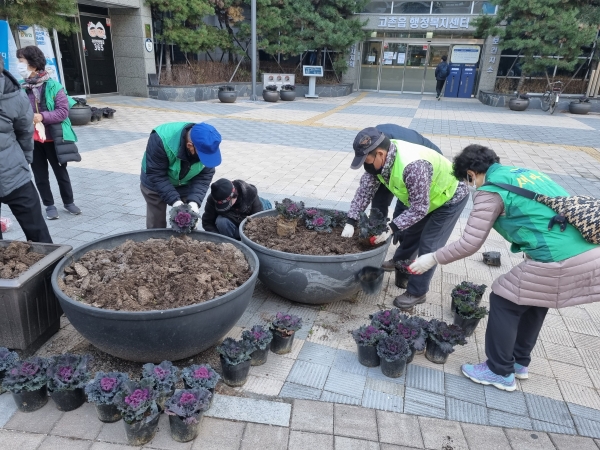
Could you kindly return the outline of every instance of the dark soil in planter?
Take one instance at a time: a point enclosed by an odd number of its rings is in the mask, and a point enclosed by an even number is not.
[[[78,408],[84,404],[86,399],[83,387],[82,389],[78,389],[59,391],[51,391],[50,396],[54,402],[58,410],[65,412],[74,410]]]
[[[171,436],[175,441],[180,442],[187,442],[191,441],[197,437],[199,429],[201,423],[202,413],[200,413],[197,418],[197,423],[186,424],[180,417],[176,416],[169,416],[170,428]]]
[[[259,366],[265,364],[267,360],[269,351],[269,346],[266,346],[265,349],[258,349],[254,351],[251,355],[251,365],[254,366]]]
[[[391,378],[396,378],[401,377],[404,373],[406,369],[407,361],[403,359],[399,359],[395,361],[390,362],[383,358],[381,360],[381,370],[384,375]]]
[[[98,418],[101,422],[108,423],[113,423],[122,419],[122,415],[116,406],[112,404],[107,405],[105,404],[98,404],[94,406],[96,406],[96,410]]]
[[[366,367],[376,367],[380,365],[380,358],[378,354],[377,355],[377,350],[375,346],[369,346],[357,345],[358,355],[358,359],[360,364]]]
[[[159,418],[160,418],[160,413],[156,413],[148,423],[146,419],[140,422],[135,422],[131,424],[124,422],[128,443],[134,446],[141,446],[153,439],[157,431]]]
[[[295,333],[289,336],[283,336],[279,331],[275,330],[273,332],[273,339],[271,342],[270,347],[271,351],[279,355],[286,354],[291,352]]]
[[[185,236],[168,239],[152,239],[142,242],[128,241],[112,250],[93,250],[87,253],[77,262],[65,268],[65,278],[58,281],[60,287],[67,296],[98,308],[129,311],[161,310],[181,307],[204,302],[225,294],[241,286],[251,275],[251,270],[242,252],[229,243],[219,244],[197,241]]]
[[[7,279],[17,278],[20,274],[24,272],[37,262],[44,258],[45,255],[31,251],[31,245],[25,242],[18,242],[14,241],[7,248],[0,248],[0,278]]]
[[[233,387],[242,386],[247,380],[247,379],[251,365],[251,360],[245,361],[239,364],[235,365],[228,365],[221,357],[221,363],[223,374],[223,381],[228,385]]]
[[[359,253],[374,249],[374,247],[366,244],[365,240],[357,237],[349,238],[341,237],[342,228],[334,228],[331,233],[317,232],[307,229],[301,225],[297,226],[295,234],[289,237],[282,237],[277,235],[277,216],[249,218],[244,229],[244,233],[249,239],[258,244],[271,249],[295,254],[327,256]]]
[[[439,364],[443,364],[447,361],[449,354],[442,352],[437,343],[434,341],[428,338],[427,341],[425,353],[426,358],[430,361]]]
[[[48,401],[48,394],[46,386],[45,386],[40,389],[35,391],[24,391],[20,393],[13,393],[12,395],[16,405],[20,412],[32,412],[37,410],[43,407]]]
[[[453,320],[454,325],[458,325],[462,328],[464,332],[466,337],[470,337],[473,333],[478,325],[481,319],[473,319],[475,318],[468,319],[464,318],[455,312],[454,313],[454,322]]]

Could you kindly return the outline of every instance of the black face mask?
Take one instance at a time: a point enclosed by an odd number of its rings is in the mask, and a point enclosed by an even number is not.
[[[382,173],[383,165],[381,168],[377,169],[375,167],[373,163],[364,163],[363,166],[366,172],[370,174],[375,176],[380,174]]]
[[[192,154],[188,151],[188,159],[191,164],[194,164],[200,162],[200,159],[198,153]]]

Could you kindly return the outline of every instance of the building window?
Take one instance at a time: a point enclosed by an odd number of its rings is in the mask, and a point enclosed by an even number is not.
[[[429,14],[431,9],[431,2],[426,2],[394,1],[393,12],[395,14]]]
[[[390,14],[392,11],[392,7],[393,1],[384,2],[386,1],[375,1],[368,3],[362,13],[383,14]]]
[[[432,14],[471,14],[472,2],[468,1],[434,1],[433,5]]]
[[[496,14],[497,7],[491,3],[486,1],[425,1],[421,2],[400,0],[394,1],[373,1],[367,4],[362,13],[367,14],[432,14],[491,15]]]
[[[473,7],[473,14],[484,15],[495,15],[496,13],[496,6],[489,2],[485,1],[475,1]]]

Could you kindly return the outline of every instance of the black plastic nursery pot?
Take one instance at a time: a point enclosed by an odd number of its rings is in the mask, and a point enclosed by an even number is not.
[[[108,423],[113,423],[118,421],[122,419],[122,414],[114,404],[97,404],[95,405],[98,418],[101,422]]]
[[[381,370],[384,375],[391,378],[397,378],[401,377],[404,373],[406,369],[407,363],[407,359],[398,359],[391,362],[382,357],[381,362]]]
[[[381,289],[383,284],[384,276],[384,270],[379,267],[366,266],[368,267],[364,267],[357,273],[356,278],[360,283],[361,288],[366,294],[371,295],[378,293]]]
[[[43,407],[48,401],[48,396],[47,387],[46,386],[34,391],[23,391],[19,393],[12,393],[13,398],[19,411],[27,413],[28,412],[33,412]]]
[[[267,360],[269,351],[269,346],[266,346],[265,349],[256,349],[251,355],[251,366],[259,366],[265,364]]]
[[[54,402],[58,410],[65,412],[74,410],[78,408],[84,404],[86,399],[83,387],[78,389],[50,391],[50,396]]]
[[[128,442],[131,445],[136,446],[140,446],[145,444],[152,440],[157,432],[158,424],[160,416],[160,411],[155,414],[138,422],[134,422],[130,424],[124,421],[124,425]]]
[[[415,349],[411,347],[411,354],[406,361],[407,364],[411,363],[413,360],[416,353],[416,351]]]
[[[406,289],[408,285],[409,277],[410,275],[398,269],[395,269],[395,286],[401,289]]]
[[[289,336],[285,336],[281,334],[278,330],[273,330],[273,339],[271,342],[270,348],[272,352],[280,355],[290,353],[292,348],[295,332]]]
[[[473,318],[469,319],[465,318],[454,312],[454,319],[453,324],[461,327],[464,332],[466,337],[470,337],[473,333],[478,325],[481,319],[475,319]]]
[[[169,416],[169,419],[171,436],[175,441],[184,443],[191,441],[196,438],[198,434],[201,421],[203,414],[201,413],[196,416],[196,423],[187,424],[178,416]]]
[[[137,312],[108,310],[94,307],[68,297],[58,286],[58,277],[64,277],[64,268],[78,260],[88,251],[102,249],[113,249],[128,240],[142,242],[151,239],[166,239],[179,234],[169,229],[154,229],[124,233],[97,240],[78,248],[60,261],[52,274],[52,287],[67,317],[74,328],[96,347],[109,354],[130,361],[158,363],[163,360],[181,360],[197,354],[213,346],[227,334],[239,319],[249,304],[258,277],[259,263],[257,256],[249,247],[235,240],[213,233],[195,231],[188,235],[191,239],[217,243],[230,243],[243,253],[253,273],[248,280],[235,290],[201,303],[183,307],[164,310],[154,310]]]
[[[380,365],[380,358],[378,354],[375,346],[369,345],[365,345],[367,346],[357,344],[358,354],[358,359],[360,364],[367,367],[376,367]]]
[[[430,361],[437,364],[443,364],[447,361],[449,354],[442,351],[437,343],[431,339],[427,339],[425,354],[426,358]]]
[[[244,385],[247,379],[251,365],[251,360],[248,360],[236,365],[231,365],[226,362],[221,355],[221,360],[223,380],[228,386],[236,387]]]

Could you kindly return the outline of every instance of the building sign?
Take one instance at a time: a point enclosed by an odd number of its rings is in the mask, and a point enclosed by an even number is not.
[[[106,23],[106,19],[99,17],[97,22],[89,21],[82,31],[86,54],[91,60],[105,60],[105,48],[107,36],[106,29],[108,26]]]
[[[356,44],[353,44],[350,48],[349,53],[348,66],[352,68],[355,67],[356,51]]]
[[[481,47],[477,45],[455,45],[452,49],[451,58],[451,62],[455,64],[477,64],[479,61]]]
[[[18,36],[21,48],[28,47],[26,46],[36,45],[36,41],[35,32],[32,26],[18,25]]]
[[[377,28],[396,29],[469,29],[471,17],[446,16],[448,17],[420,16],[379,16]]]
[[[0,57],[2,57],[4,62],[4,68],[8,71],[18,80],[22,78],[17,70],[18,59],[16,57],[17,46],[14,37],[6,20],[0,20]]]
[[[46,58],[46,70],[52,79],[56,81],[60,82],[60,79],[58,71],[58,66],[57,62],[52,45],[50,36],[48,30],[39,26],[35,25],[34,27],[35,33],[36,45],[43,53]]]

